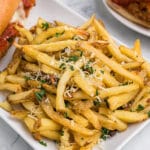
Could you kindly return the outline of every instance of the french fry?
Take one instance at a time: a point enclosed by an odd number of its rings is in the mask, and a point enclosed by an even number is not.
[[[36,45],[25,45],[22,47],[26,47],[35,49],[42,52],[56,52],[61,50],[67,47],[71,47],[69,48],[74,49],[76,48],[77,41],[69,40],[64,41],[52,42],[51,43]]]
[[[73,78],[76,84],[88,95],[92,97],[95,96],[96,90],[95,88],[87,83],[85,79],[81,74],[80,72],[77,74],[75,74],[74,78]]]
[[[84,42],[83,44],[83,42],[79,44],[81,45],[79,46],[81,49],[86,51],[87,49],[90,52],[95,54],[95,58],[96,57],[99,59],[105,64],[109,67],[115,72],[121,75],[126,78],[130,79],[138,83],[138,85],[139,83],[141,87],[143,87],[143,83],[142,79],[138,76],[131,73],[122,67],[121,65],[110,59],[106,56],[100,51],[91,46]]]
[[[127,85],[126,85],[114,87],[104,89],[100,92],[100,96],[103,98],[105,98],[111,96],[120,94],[130,92],[128,91],[133,91],[139,89],[139,85],[137,84],[133,84],[135,83]]]
[[[51,130],[53,131],[49,130],[45,130],[37,132],[44,137],[45,137],[51,140],[59,141],[60,139],[60,133],[56,132],[58,131],[55,131]]]
[[[5,82],[5,81],[7,74],[7,70],[3,70],[5,71],[0,72],[0,84]]]
[[[136,95],[138,91],[137,90],[127,93],[114,96],[112,96],[107,100],[109,104],[109,108],[112,110],[116,110],[115,109],[119,108],[119,107],[124,105],[133,99]]]
[[[141,44],[139,39],[136,39],[134,45],[133,50],[137,52],[137,54],[141,56],[141,52],[142,54],[141,49]]]
[[[79,29],[83,29],[86,30],[93,22],[95,18],[95,15],[96,14],[92,15],[90,19],[79,27]]]
[[[123,110],[117,110],[112,114],[121,120],[127,123],[131,123],[140,122],[146,120],[148,117],[148,115],[146,114],[136,112],[132,112]]]
[[[149,78],[150,76],[150,63],[146,62],[144,62],[141,67],[146,70],[146,71],[148,75]]]
[[[44,53],[40,52],[37,51],[29,47],[24,47],[23,50],[25,53],[26,54],[34,59],[35,59],[39,62],[51,67],[58,69],[59,69],[59,65],[57,61],[52,57]]]
[[[22,37],[26,37],[30,43],[33,39],[33,36],[30,31],[24,28],[19,26],[16,26],[14,27],[18,30]]]
[[[123,64],[122,63],[122,67],[126,69],[134,69],[140,67],[142,63],[140,62],[131,62]]]
[[[120,61],[125,61],[130,62],[130,59],[123,55],[122,55],[117,46],[110,36],[109,34],[103,26],[95,19],[94,22],[94,26],[96,29],[100,37],[102,37],[103,40],[109,40],[107,41],[111,44],[108,45],[108,48],[112,55]]]
[[[41,104],[41,108],[42,107],[44,111],[48,116],[49,117],[56,122],[68,128],[69,128],[69,129],[82,134],[84,135],[91,136],[89,135],[94,135],[96,131],[97,130],[92,130],[85,128],[78,124],[73,121],[67,119],[59,115],[58,113],[54,112],[51,106],[51,104],[43,101]]]
[[[143,58],[139,55],[137,55],[139,54],[134,51],[131,51],[131,50],[124,46],[120,46],[119,48],[122,53],[123,54],[132,59],[138,62],[143,62]]]
[[[20,85],[20,84],[4,83],[3,83],[1,84],[0,85],[0,91],[6,90],[14,92],[21,92],[22,90],[21,86]]]
[[[9,112],[12,110],[12,107],[10,103],[6,100],[5,100],[1,102],[0,103],[0,107]]]
[[[90,123],[94,126],[95,129],[100,130],[101,126],[98,118],[96,114],[90,109],[85,109],[87,110],[83,110],[82,115],[83,113],[84,117],[86,117]]]
[[[25,78],[20,77],[16,75],[9,75],[7,76],[6,77],[6,81],[11,83],[18,84],[19,84],[23,87],[25,87],[26,83],[26,82]]]
[[[61,126],[53,121],[53,120],[46,118],[40,118],[40,126],[36,127],[36,131],[41,131],[48,130],[57,131],[61,129]]]
[[[135,105],[134,103],[134,107],[133,105],[132,108],[133,111],[138,110],[138,107],[141,106],[144,108],[145,107],[149,105],[150,95],[150,94],[147,94],[146,96],[141,99],[140,98],[140,102],[139,100]]]
[[[33,89],[23,92],[18,93],[9,95],[8,98],[9,101],[14,102],[19,100],[28,99],[33,99],[34,98],[34,94],[35,90]]]
[[[23,120],[26,116],[27,118],[28,112],[24,110],[12,110],[11,113],[11,115],[17,119]]]
[[[64,95],[64,92],[67,84],[71,77],[76,73],[78,67],[79,69],[83,64],[81,60],[78,60],[75,65],[75,69],[73,70],[67,69],[62,76],[59,82],[58,83],[57,91],[56,102],[56,110],[61,111],[65,111]]]
[[[21,61],[22,53],[23,52],[18,49],[16,49],[16,51],[14,53],[12,60],[9,64],[7,68],[8,74],[15,74],[18,67]]]

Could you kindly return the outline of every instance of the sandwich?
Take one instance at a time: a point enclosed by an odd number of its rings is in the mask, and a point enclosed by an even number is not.
[[[106,0],[109,7],[110,7],[115,11],[127,19],[133,22],[146,28],[150,28],[150,0]]]
[[[35,5],[35,0],[0,0],[0,11],[1,9],[0,16],[0,58],[2,58],[6,53],[8,49],[12,44],[14,40],[18,33],[14,26],[16,24],[20,23],[21,21],[22,20],[26,18],[29,11],[29,9]]]

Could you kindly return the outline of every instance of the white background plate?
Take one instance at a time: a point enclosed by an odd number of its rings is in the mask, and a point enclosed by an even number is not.
[[[103,2],[108,10],[116,19],[129,28],[133,30],[146,36],[150,37],[150,29],[145,28],[132,22],[128,20],[122,16],[120,15],[109,7],[106,2],[106,0],[103,0]]]
[[[28,19],[26,26],[30,27],[35,24],[38,18],[38,17],[42,17],[48,21],[57,20],[63,21],[70,24],[74,25],[78,25],[82,24],[85,20],[86,19],[82,17],[76,13],[64,6],[59,4],[57,1],[53,0],[37,0],[37,4],[35,8],[32,11]],[[33,139],[31,135],[22,124],[18,121],[10,117],[10,115],[6,112],[4,110],[0,109],[0,117],[7,123],[35,150],[57,150],[56,146],[53,142],[47,141],[48,145],[47,147],[41,146],[38,142]],[[145,122],[138,124],[130,126],[125,132],[119,133],[115,136],[104,143],[104,150],[119,150],[134,136],[142,129],[147,125],[149,121],[145,121]],[[2,70],[7,64],[11,58],[12,52],[8,53],[0,63],[0,70]],[[0,93],[0,99],[1,101],[5,99],[5,93]],[[97,145],[94,149],[94,150],[98,150],[99,148]],[[116,42],[120,43],[119,41]]]

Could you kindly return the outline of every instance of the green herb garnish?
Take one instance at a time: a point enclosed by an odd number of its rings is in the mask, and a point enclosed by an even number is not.
[[[96,90],[96,96],[100,95],[99,94],[99,92],[97,88]]]
[[[47,30],[49,27],[49,23],[45,22],[46,23],[42,23],[42,28],[43,30]]]
[[[47,145],[47,143],[43,141],[39,141],[40,144],[46,147]]]
[[[99,107],[101,102],[97,99],[96,98],[93,102],[94,106]]]
[[[77,56],[70,56],[68,59],[68,61],[72,61],[75,62],[80,58]]]
[[[147,113],[149,118],[150,118],[150,111]]]
[[[28,76],[24,76],[25,80],[27,81],[31,79],[32,78]]]
[[[105,128],[103,126],[101,130],[102,133],[101,138],[104,140],[106,140],[110,132],[111,131]]]
[[[39,101],[41,101],[46,94],[46,91],[43,89],[39,90],[41,91],[35,92],[36,99]]]
[[[74,68],[71,64],[70,69],[70,70],[74,71]]]
[[[40,80],[41,83],[46,83],[46,80],[42,79],[44,80]]]
[[[66,112],[64,112],[64,116],[65,118],[69,118],[68,113]]]
[[[60,64],[59,68],[65,70],[66,68],[66,67],[65,63],[61,63],[63,64]]]
[[[100,70],[101,73],[104,74],[104,70]]]
[[[56,32],[55,37],[58,37],[64,34],[65,31],[61,32],[63,33],[57,33]]]
[[[141,104],[139,104],[136,110],[137,111],[142,111],[144,109],[144,105],[143,107]]]
[[[60,132],[61,137],[62,136],[64,136],[64,131],[62,129]]]
[[[90,61],[88,62],[87,63],[84,67],[83,65],[83,70],[89,72],[87,73],[93,74],[94,72],[94,70],[92,66],[90,66]]]

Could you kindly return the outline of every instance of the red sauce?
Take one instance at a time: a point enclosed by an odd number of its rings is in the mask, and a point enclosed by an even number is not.
[[[23,2],[25,12],[26,16],[27,17],[31,8],[34,6],[35,6],[35,0],[22,0]]]
[[[14,40],[18,33],[18,31],[14,28],[14,24],[12,23],[10,24],[9,24],[3,33],[0,37],[0,58],[6,53],[8,49],[12,44]]]

